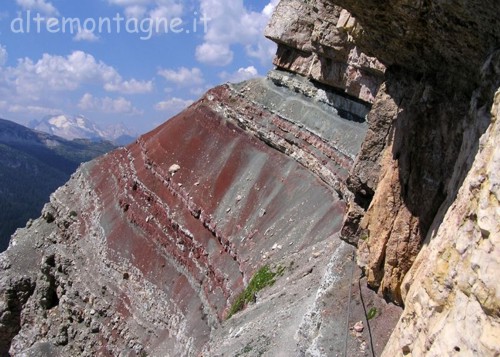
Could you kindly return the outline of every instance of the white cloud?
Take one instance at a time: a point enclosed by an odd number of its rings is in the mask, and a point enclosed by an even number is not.
[[[124,80],[115,68],[95,59],[92,55],[81,51],[76,51],[65,57],[45,54],[36,63],[29,58],[19,59],[16,67],[8,67],[2,72],[3,78],[0,82],[12,88],[18,93],[33,100],[41,97],[48,91],[73,91],[85,84],[101,84],[106,91],[130,94],[152,92],[153,86],[153,81]]]
[[[124,7],[142,5],[147,5],[152,3],[154,1],[152,0],[108,0],[108,3],[114,5],[122,6]]]
[[[259,59],[259,60],[263,65],[267,65],[271,63],[276,53],[277,45],[267,39],[263,38],[256,43],[252,45],[248,45],[245,47],[247,55],[251,57]]]
[[[196,48],[196,59],[200,62],[220,66],[225,66],[229,64],[233,61],[234,54],[231,50],[229,44],[224,44],[212,42],[206,42]]]
[[[144,19],[151,19],[151,28],[153,32],[163,33],[166,27],[167,32],[171,19],[182,16],[184,11],[183,1],[179,0],[108,0],[109,4],[123,7],[123,13],[127,18]]]
[[[159,111],[165,111],[172,115],[176,114],[180,112],[195,102],[192,100],[186,100],[174,97],[170,99],[160,102],[156,104],[155,109]]]
[[[0,45],[0,66],[2,66],[6,63],[8,58],[8,54],[7,50],[5,46]]]
[[[199,68],[195,67],[190,69],[185,67],[181,67],[176,70],[168,69],[160,69],[157,74],[161,76],[166,80],[171,83],[175,84],[177,88],[189,88],[189,93],[195,96],[199,96],[212,86],[206,83],[204,78],[203,73]],[[165,93],[169,93],[173,92],[174,88],[168,87],[164,89]]]
[[[168,81],[176,84],[179,86],[188,87],[201,85],[205,82],[202,71],[196,67],[189,69],[185,67],[182,67],[176,70],[166,69],[162,69],[158,71],[158,74],[163,77]]]
[[[276,45],[264,37],[263,32],[274,9],[280,0],[269,0],[268,4],[260,11],[251,11],[244,4],[244,0],[199,0],[195,1],[167,0],[108,0],[109,4],[122,7],[124,15],[129,18],[135,18],[139,19],[148,18],[152,19],[153,31],[163,32],[163,28],[157,29],[158,20],[165,18],[169,20],[175,17],[181,17],[186,14],[186,10],[199,1],[201,13],[210,19],[207,32],[204,36],[204,42],[196,48],[196,58],[200,62],[216,66],[225,66],[231,63],[234,57],[233,46],[237,45],[243,46],[248,56],[258,59],[264,64],[269,64],[276,51]],[[204,24],[200,22],[198,27],[200,31]]]
[[[205,85],[198,87],[196,87],[189,90],[190,94],[195,95],[193,96],[199,97],[205,93],[212,88],[213,88],[213,85],[209,84],[205,84]]]
[[[262,12],[262,14],[268,18],[270,18],[272,15],[277,5],[279,4],[280,0],[271,0],[271,2],[267,5],[265,7]]]
[[[24,105],[14,104],[7,107],[7,110],[12,113],[20,113],[35,116],[57,115],[62,114],[62,111],[59,109],[40,106],[32,105]]]
[[[40,11],[40,12],[45,14],[46,15],[58,15],[58,10],[54,7],[52,3],[45,0],[16,0],[17,4],[23,8],[23,9],[28,10]]]
[[[89,93],[85,93],[80,100],[78,107],[83,110],[88,111],[95,111],[104,113],[125,114],[138,114],[139,112],[132,104],[131,102],[122,97],[115,99],[109,98],[111,97],[98,98]]]
[[[231,73],[223,72],[219,74],[220,78],[228,82],[235,83],[241,82],[247,80],[258,77],[259,75],[258,71],[257,70],[254,66],[250,66],[246,68],[239,68],[235,73]]]
[[[170,19],[174,17],[178,17],[182,15],[184,9],[182,4],[176,1],[171,1],[166,0],[162,1],[156,1],[156,5],[153,9],[149,11],[149,17],[155,20],[158,19]]]
[[[104,87],[105,90],[111,92],[119,92],[125,94],[131,94],[148,93],[152,91],[154,86],[152,81],[139,81],[135,79],[132,79],[128,81],[123,81],[120,76],[119,79],[105,84]]]
[[[197,48],[196,53],[197,60],[204,63],[223,66],[232,62],[234,54],[231,48],[234,45],[244,45],[247,55],[258,59],[264,63],[269,63],[275,51],[275,45],[263,37],[263,31],[269,20],[274,8],[279,2],[279,0],[271,0],[261,12],[249,11],[244,5],[242,0],[200,0],[200,4],[202,11],[211,19],[208,25],[208,31],[204,37],[204,43]]]
[[[126,17],[129,18],[136,18],[141,19],[145,16],[147,12],[147,8],[144,6],[136,5],[132,5],[134,6],[129,6],[125,8],[124,12]]]
[[[88,30],[84,29],[83,29],[79,31],[78,32],[74,37],[73,40],[78,42],[81,41],[95,42],[96,41],[100,38],[97,36],[92,32]]]

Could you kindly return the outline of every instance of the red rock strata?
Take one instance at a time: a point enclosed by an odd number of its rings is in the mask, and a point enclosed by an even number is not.
[[[258,268],[270,262],[280,262],[293,252],[301,252],[327,240],[340,231],[345,207],[338,194],[352,164],[351,156],[336,149],[334,145],[277,113],[248,100],[239,92],[226,85],[214,89],[184,112],[139,139],[129,147],[120,149],[82,167],[70,182],[55,194],[45,213],[55,216],[55,223],[36,221],[37,230],[46,230],[56,243],[52,256],[46,250],[32,251],[21,238],[17,240],[9,255],[15,258],[16,252],[52,262],[47,268],[54,303],[49,307],[54,320],[44,329],[43,338],[65,341],[72,338],[68,353],[96,351],[103,355],[114,355],[121,349],[157,351],[178,351],[180,355],[200,352],[209,340],[211,331],[224,319],[233,300]],[[44,323],[37,318],[21,323],[21,331],[14,340],[10,351],[19,352],[41,338],[32,332]],[[90,330],[100,332],[95,341],[83,332],[81,342],[77,336],[60,337],[59,326],[79,332],[77,321],[88,321]],[[37,287],[26,304],[34,310],[44,310],[42,302],[47,294],[38,290],[36,273],[31,279]],[[68,269],[75,272],[68,274],[60,273]]]

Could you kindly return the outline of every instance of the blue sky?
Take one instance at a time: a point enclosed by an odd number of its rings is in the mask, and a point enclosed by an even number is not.
[[[58,0],[2,0],[0,7],[0,117],[26,124],[31,120],[58,114],[77,115],[82,114],[104,127],[121,122],[138,133],[143,133],[160,124],[199,97],[209,88],[227,81],[239,81],[264,74],[271,68],[275,45],[263,37],[262,32],[278,0],[92,0],[80,1]],[[99,20],[102,25],[99,32]]]

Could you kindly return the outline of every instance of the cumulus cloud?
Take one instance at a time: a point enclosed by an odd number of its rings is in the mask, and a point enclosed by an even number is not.
[[[45,14],[46,15],[58,15],[58,10],[54,7],[52,3],[45,0],[16,0],[16,3],[20,6],[25,10],[31,10],[38,11]]]
[[[134,79],[129,80],[125,82],[120,76],[114,81],[109,82],[104,84],[104,90],[111,92],[117,92],[125,94],[130,94],[147,93],[152,91],[154,86],[152,81],[141,81]]]
[[[133,6],[146,5],[150,4],[154,2],[154,0],[108,0],[108,2],[109,4],[121,6],[126,7]]]
[[[6,64],[8,58],[8,54],[7,50],[5,46],[0,45],[0,66],[2,66]]]
[[[229,65],[233,61],[234,55],[233,51],[230,49],[230,45],[226,44],[211,42],[206,42],[196,48],[196,59],[200,62],[220,66],[224,66]]]
[[[162,1],[156,1],[156,5],[149,11],[149,17],[153,19],[170,19],[174,17],[178,17],[182,15],[184,8],[181,2],[164,0]]]
[[[263,37],[263,31],[268,22],[274,8],[279,2],[279,0],[271,0],[261,12],[249,11],[244,5],[242,0],[200,0],[200,5],[202,10],[211,20],[208,27],[208,31],[204,37],[204,43],[197,48],[196,53],[196,57],[198,61],[212,65],[225,66],[232,62],[234,55],[232,46],[239,44],[245,47],[247,55],[258,59],[264,63],[268,63],[275,51],[275,45]]]
[[[259,74],[257,70],[254,66],[248,66],[250,67],[243,68],[239,68],[236,72],[232,73],[222,72],[218,76],[223,80],[227,82],[236,83],[255,78],[259,76]]]
[[[36,62],[29,58],[19,59],[16,67],[7,67],[3,72],[3,84],[10,85],[16,92],[35,100],[48,91],[73,91],[85,84],[101,84],[106,91],[129,94],[144,93],[153,91],[153,81],[124,80],[115,68],[95,59],[92,55],[81,51],[76,51],[65,57],[45,54]]]
[[[205,85],[198,87],[191,88],[189,92],[190,92],[190,94],[194,96],[199,97],[205,93],[213,87],[213,85],[209,84],[205,84]]]
[[[184,10],[183,1],[179,0],[108,0],[108,4],[115,5],[122,7],[124,15],[128,18],[143,19],[150,19],[151,27],[154,31],[162,32],[165,31],[165,25],[173,18],[183,16]],[[167,19],[167,23],[163,21]]]
[[[9,117],[13,114],[17,114],[23,117],[41,117],[49,115],[57,115],[62,114],[63,111],[61,109],[48,106],[41,105],[37,105],[32,103],[27,102],[21,103],[18,99],[20,98],[10,98],[8,93],[3,93],[2,97],[8,100],[0,100],[0,107],[1,115],[5,117]]]
[[[94,33],[90,31],[85,29],[81,29],[74,37],[73,40],[78,42],[81,41],[95,42],[96,41],[100,38],[94,34]]]
[[[172,115],[176,114],[180,112],[192,104],[193,104],[194,100],[187,100],[174,97],[158,103],[156,104],[155,109],[158,111],[165,111]]]
[[[136,18],[140,19],[144,18],[147,12],[147,8],[144,6],[137,5],[133,5],[131,6],[127,6],[124,11],[125,16],[128,18]]]
[[[187,8],[193,8],[194,4],[199,3],[201,14],[205,14],[210,20],[208,24],[208,30],[204,37],[203,43],[198,46],[195,53],[199,62],[217,66],[225,66],[233,62],[234,57],[233,46],[237,45],[243,46],[248,56],[258,59],[264,64],[269,64],[277,47],[270,41],[264,38],[263,31],[269,20],[271,15],[280,0],[270,0],[261,11],[251,11],[244,4],[244,0],[193,0],[189,1],[171,0],[108,0],[109,4],[122,7],[124,15],[129,18],[135,18],[139,19],[150,18],[153,24],[157,24],[159,19],[165,18],[169,19],[186,15]]]
[[[176,70],[168,69],[161,69],[157,73],[168,81],[184,87],[193,86],[197,86],[201,85],[205,82],[202,71],[196,67],[189,69],[185,67],[182,67]]]
[[[122,97],[115,99],[109,98],[111,97],[98,98],[89,93],[85,93],[80,100],[78,107],[85,111],[93,111],[105,113],[122,114],[138,114],[139,112],[132,104],[131,102]]]

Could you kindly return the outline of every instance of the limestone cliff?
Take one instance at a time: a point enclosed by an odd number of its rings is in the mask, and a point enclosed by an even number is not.
[[[500,352],[500,292],[498,279],[495,273],[500,265],[500,149],[500,129],[498,121],[500,114],[500,91],[497,91],[492,111],[492,123],[480,141],[480,147],[472,168],[462,186],[455,201],[446,214],[429,244],[420,253],[413,267],[405,278],[405,285],[409,287],[405,300],[406,307],[404,313],[385,350],[383,355],[389,357],[410,354],[414,356],[439,356],[460,354],[478,356],[497,356]]]
[[[433,1],[408,4],[403,1],[388,2],[368,1],[363,3],[354,1],[335,2],[349,9],[358,20],[363,29],[357,32],[354,40],[368,53],[374,55],[387,65],[386,80],[369,116],[370,125],[377,134],[366,139],[349,181],[354,192],[359,193],[374,191],[373,200],[357,231],[351,228],[352,222],[347,221],[347,235],[354,231],[365,240],[360,245],[360,261],[366,268],[370,285],[380,290],[386,297],[402,303],[401,282],[416,257],[433,221],[442,219],[442,213],[452,203],[470,165],[466,158],[477,150],[477,141],[490,123],[488,113],[494,93],[500,84],[498,70],[489,70],[487,75],[482,74],[483,67],[498,67],[498,57],[492,54],[500,42],[500,29],[496,15],[500,10],[498,2],[461,2],[451,4]],[[353,207],[351,216],[360,221],[359,208]]]
[[[300,74],[313,80],[341,90],[368,103],[372,103],[384,78],[385,66],[373,57],[369,57],[358,48],[352,40],[352,36],[358,31],[356,20],[345,10],[326,1],[317,1],[285,0],[278,5],[265,33],[267,37],[278,44],[278,51],[273,64],[280,68]]]
[[[41,218],[16,233],[7,252],[0,256],[0,354],[24,355],[177,356],[285,356],[380,355],[406,355],[499,354],[499,284],[494,278],[499,267],[498,144],[498,94],[491,116],[494,94],[500,86],[500,30],[498,1],[430,1],[281,0],[265,34],[279,45],[274,70],[265,78],[214,88],[187,110],[128,146],[81,167],[68,183],[53,195]],[[266,266],[280,274],[272,286],[252,296],[245,309],[226,320],[233,303],[258,269]],[[381,296],[406,308],[386,346],[400,313],[399,308],[382,300]],[[353,260],[355,255],[367,278],[362,278]]]
[[[470,169],[479,145],[479,139],[491,123],[490,110],[495,92],[500,85],[500,60],[498,50],[500,43],[499,3],[492,1],[453,2],[419,1],[410,3],[405,1],[290,1],[281,2],[266,34],[280,45],[275,63],[278,67],[304,75],[312,80],[330,85],[373,105],[367,117],[369,128],[361,150],[346,182],[354,197],[347,196],[349,206],[341,237],[358,246],[358,263],[365,268],[369,285],[391,300],[406,305],[406,311],[386,351],[387,356],[412,353],[416,356],[427,354],[439,356],[463,351],[467,354],[497,355],[499,342],[497,293],[499,286],[486,271],[498,270],[498,226],[484,231],[488,238],[483,247],[474,247],[471,223],[466,233],[458,229],[463,223],[460,219],[477,219],[472,197],[455,199],[459,188],[469,190],[463,180]],[[493,200],[481,199],[481,206],[493,216],[499,207],[495,199],[496,185],[485,187],[484,197],[492,194]],[[473,317],[461,318],[469,306],[473,315],[484,330],[479,329],[472,335],[461,334]],[[492,147],[499,141],[494,133],[496,124],[491,124],[487,137]],[[485,175],[472,171],[469,175],[473,181],[482,181]],[[489,159],[480,156],[476,160],[476,166]],[[434,265],[437,259],[444,259],[445,263]],[[470,262],[471,256],[482,257]]]

